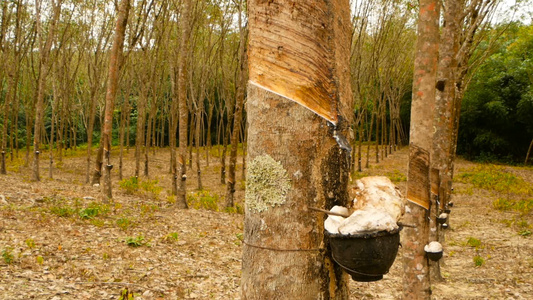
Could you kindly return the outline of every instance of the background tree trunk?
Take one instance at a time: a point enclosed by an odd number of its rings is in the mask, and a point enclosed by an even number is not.
[[[44,110],[44,96],[46,84],[46,80],[49,68],[49,56],[55,34],[56,26],[60,16],[62,0],[58,0],[57,3],[52,0],[53,13],[45,43],[42,42],[42,28],[40,12],[41,6],[41,0],[36,0],[37,14],[37,32],[40,48],[39,72],[36,95],[35,118],[33,146],[34,144],[34,160],[32,178],[35,181],[40,181],[39,166],[39,160],[41,137]]]
[[[182,25],[182,32],[178,62],[179,69],[177,89],[178,89],[179,115],[179,154],[177,160],[179,169],[178,174],[178,179],[179,183],[176,203],[179,208],[188,208],[186,197],[186,181],[187,177],[186,172],[187,143],[188,139],[188,109],[187,100],[188,64],[187,58],[189,54],[189,42],[191,29],[192,25],[190,20],[191,18],[191,0],[183,0],[181,27]]]
[[[104,154],[106,161],[106,166],[104,174],[104,182],[103,193],[108,199],[112,199],[111,173],[112,165],[111,166],[110,156],[112,136],[112,127],[113,119],[114,103],[118,86],[120,64],[126,28],[130,6],[129,0],[122,0],[119,5],[118,10],[118,16],[115,29],[115,34],[110,56],[108,82],[107,86],[105,115],[102,133]]]
[[[238,74],[235,106],[233,122],[233,129],[231,137],[231,148],[229,164],[229,169],[226,192],[226,207],[234,207],[234,199],[236,176],[235,177],[237,156],[238,144],[240,133],[243,110],[245,82],[245,70],[246,66],[245,49],[246,38],[245,29],[242,25],[242,17],[241,17],[243,9],[242,4],[242,0],[240,0],[238,4],[238,20],[240,36],[239,54],[238,55],[239,65],[237,70]]]

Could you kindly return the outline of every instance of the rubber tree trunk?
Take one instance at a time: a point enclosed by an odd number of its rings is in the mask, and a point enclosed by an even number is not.
[[[405,215],[406,223],[416,224],[417,228],[404,228],[403,257],[404,270],[403,291],[404,299],[430,299],[430,283],[428,262],[423,247],[428,243],[430,198],[430,156],[433,126],[433,116],[439,40],[439,20],[440,2],[435,0],[421,0],[418,24],[418,39],[416,47],[410,131],[410,146],[407,189],[408,208]]]
[[[245,72],[246,63],[245,56],[245,47],[246,37],[242,23],[242,19],[241,14],[242,10],[242,0],[239,3],[239,12],[238,21],[240,34],[239,57],[238,79],[233,124],[233,129],[231,137],[231,150],[230,154],[228,178],[226,188],[226,207],[234,207],[234,199],[236,176],[235,177],[236,168],[238,144],[240,133],[242,117],[243,113],[242,112],[244,100]]]
[[[524,165],[527,165],[528,161],[530,156],[531,150],[533,147],[533,138],[529,146],[526,156],[524,163]]]
[[[456,34],[458,29],[456,19],[459,12],[456,0],[448,0],[445,4],[444,17],[445,21],[440,41],[438,71],[437,76],[433,140],[431,157],[431,170],[437,170],[438,175],[432,176],[432,198],[436,200],[432,205],[432,212],[431,217],[434,221],[445,207],[449,200],[451,193],[452,165],[452,138],[454,125],[453,114],[454,103],[453,102],[455,92],[454,81],[454,71],[457,66],[455,57],[458,50],[458,46]],[[430,262],[430,268],[431,280],[436,281],[441,281],[440,266],[439,262]],[[436,222],[432,222],[430,238],[431,241],[436,240],[442,242],[442,237],[439,226]],[[435,180],[439,182],[433,182]]]
[[[108,79],[106,97],[106,105],[104,117],[104,121],[102,133],[103,137],[103,145],[104,156],[106,160],[106,165],[104,173],[104,178],[103,193],[108,199],[112,199],[111,172],[112,167],[110,157],[112,134],[112,129],[114,105],[118,84],[120,63],[124,41],[125,33],[130,6],[129,0],[122,0],[119,5],[118,17],[115,28],[115,33],[110,56]]]
[[[308,207],[317,207],[329,209],[334,205],[346,205],[349,199],[346,190],[349,177],[350,160],[348,151],[341,150],[332,136],[333,128],[328,126],[326,121],[301,105],[257,85],[249,83],[247,97],[248,140],[247,169],[242,280],[242,299],[348,299],[347,276],[332,262],[323,234],[324,214],[314,214]],[[331,94],[321,101],[340,107],[338,113],[345,117],[350,115],[351,88],[349,76],[350,12],[348,0],[302,1],[275,0],[269,2],[254,0],[248,2],[249,14],[249,66],[251,82],[271,63],[286,64],[287,72],[300,72],[313,78],[323,76],[327,79]],[[347,133],[349,121],[338,123],[337,131]],[[280,88],[295,89],[299,87],[281,84]],[[291,61],[285,55],[299,58]],[[275,80],[283,81],[285,77],[281,76]],[[313,90],[312,96],[320,92]],[[300,55],[293,55],[296,50]]]
[[[177,159],[178,173],[178,187],[176,205],[180,208],[188,208],[186,197],[186,181],[187,177],[186,172],[187,143],[188,139],[188,115],[187,96],[188,62],[187,58],[189,53],[190,45],[190,36],[192,24],[190,24],[192,4],[190,0],[183,1],[182,14],[183,14],[181,22],[182,26],[182,33],[179,52],[178,65],[179,70],[177,87],[178,91],[179,113],[179,122],[178,126],[179,136],[179,151]]]
[[[39,162],[41,135],[44,111],[44,101],[46,81],[49,65],[49,56],[55,34],[56,27],[61,13],[61,5],[62,1],[60,0],[55,3],[52,0],[53,13],[45,43],[42,45],[42,33],[40,12],[41,2],[40,0],[36,0],[37,14],[37,33],[40,40],[40,48],[39,73],[37,85],[35,111],[34,136],[33,144],[34,148],[34,160],[32,178],[35,181],[40,181]]]

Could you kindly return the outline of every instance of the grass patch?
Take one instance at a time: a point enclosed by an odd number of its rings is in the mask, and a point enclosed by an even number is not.
[[[523,199],[498,198],[497,200],[493,201],[493,208],[502,211],[506,211],[513,210],[518,212],[523,215],[527,214],[533,210],[533,198]]]
[[[478,239],[473,237],[469,237],[469,238],[466,243],[467,246],[473,247],[477,249],[480,247],[481,247],[481,241]]]
[[[227,207],[223,210],[228,213],[244,214],[244,207],[236,203],[234,207]]]
[[[81,219],[88,220],[93,219],[98,216],[103,215],[105,215],[109,213],[109,207],[106,205],[100,204],[95,202],[91,202],[87,208],[81,209],[79,210],[78,214]]]
[[[14,257],[13,252],[13,248],[11,247],[7,247],[3,249],[1,254],[4,261],[8,265],[13,263],[15,258]]]
[[[73,216],[76,212],[77,211],[73,208],[69,206],[52,206],[50,209],[50,213],[51,213],[60,217],[67,218]]]
[[[485,263],[485,259],[482,257],[478,255],[476,255],[475,257],[474,255],[473,261],[476,267],[480,267]]]
[[[140,235],[136,237],[127,237],[123,240],[125,244],[131,247],[149,246],[148,242],[145,240],[144,236]]]
[[[116,222],[117,226],[121,229],[125,231],[133,225],[134,223],[131,219],[126,217],[123,217],[116,220]]]
[[[196,209],[203,209],[207,210],[218,211],[218,204],[219,196],[216,194],[212,194],[207,190],[202,190],[187,194],[187,202],[190,207]]]
[[[179,237],[178,233],[176,232],[170,232],[162,238],[163,242],[170,243],[172,243],[178,241]]]
[[[471,169],[468,171],[462,173],[457,176],[457,181],[465,183],[469,183],[478,188],[504,193],[521,195],[533,193],[533,189],[529,185],[524,179],[520,177],[505,171],[503,167],[492,165],[482,165]]]
[[[119,183],[119,187],[127,194],[133,195],[135,194],[140,195],[144,195],[151,198],[158,199],[160,194],[163,189],[162,187],[158,186],[159,180],[155,179],[156,180],[142,180],[136,177],[129,177],[131,178],[121,180]]]
[[[135,194],[139,189],[139,181],[137,177],[130,177],[130,178],[119,181],[119,187],[127,194]]]
[[[405,175],[398,170],[394,170],[393,172],[387,172],[386,175],[391,181],[395,183],[408,181],[407,180],[407,179],[406,175]]]

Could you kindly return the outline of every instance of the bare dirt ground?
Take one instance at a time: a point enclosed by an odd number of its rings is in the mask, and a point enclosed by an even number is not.
[[[0,194],[6,197],[0,203],[0,299],[118,299],[124,288],[135,293],[135,299],[239,299],[243,218],[241,213],[216,211],[216,201],[222,207],[225,186],[220,183],[220,165],[218,157],[211,157],[210,166],[202,159],[202,179],[205,191],[201,193],[195,190],[197,185],[196,168],[189,170],[188,185],[192,210],[177,210],[170,196],[169,152],[164,149],[150,156],[150,181],[144,190],[129,192],[119,187],[117,171],[114,167],[114,203],[103,204],[99,187],[85,185],[85,157],[82,151],[67,155],[54,171],[54,179],[48,179],[47,163],[43,154],[41,182],[30,182],[30,173],[20,160],[9,164],[9,174],[0,176]],[[433,284],[433,299],[533,299],[533,216],[531,211],[495,210],[493,204],[500,194],[465,183],[456,183],[449,228],[446,232],[444,264],[441,270],[445,281]],[[382,281],[371,283],[350,282],[351,299],[400,299],[402,287],[401,248],[396,262]],[[407,165],[407,148],[403,148],[376,164],[372,155],[371,167],[354,176],[389,175],[404,191]],[[507,172],[523,179],[525,185],[533,185],[533,168],[503,167],[501,172]],[[134,174],[133,151],[127,154],[124,169],[125,178]],[[457,176],[476,167],[474,163],[458,160],[456,168]],[[242,207],[244,183],[242,179],[237,185],[236,202]],[[242,165],[238,165],[237,178],[241,179]],[[531,193],[523,197],[533,198]]]

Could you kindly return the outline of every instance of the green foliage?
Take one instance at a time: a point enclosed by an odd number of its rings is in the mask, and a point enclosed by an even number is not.
[[[119,187],[123,190],[128,194],[134,194],[138,191],[139,187],[139,182],[137,177],[129,177],[131,178],[121,180],[119,183]]]
[[[408,181],[406,175],[399,171],[400,170],[395,170],[392,172],[388,172],[386,175],[391,181],[395,183]]]
[[[158,199],[159,195],[163,189],[162,187],[158,186],[159,180],[141,180],[136,177],[129,177],[131,178],[121,180],[119,183],[119,187],[124,190],[126,194],[142,194],[147,195],[153,198]]]
[[[525,199],[517,199],[519,200],[503,198],[499,198],[493,202],[493,206],[495,209],[503,211],[514,210],[524,215],[528,213],[533,210],[533,198]]]
[[[51,213],[60,217],[65,217],[65,218],[73,216],[76,212],[76,210],[68,206],[53,206],[49,209]]]
[[[10,264],[14,262],[13,248],[11,247],[7,247],[2,250],[2,255],[3,259],[6,264]]]
[[[35,248],[35,243],[33,239],[31,238],[29,238],[25,240],[25,242],[27,246],[30,250],[34,248]]]
[[[476,255],[473,259],[474,263],[476,267],[481,267],[485,262],[484,258],[480,257],[482,256]]]
[[[533,25],[521,25],[512,24],[500,40],[500,47],[476,72],[465,94],[462,106],[458,144],[458,153],[483,161],[501,160],[506,161],[523,161],[533,134],[533,90]]]
[[[481,247],[481,241],[478,239],[473,237],[469,237],[469,239],[468,239],[466,244],[471,247],[475,247],[476,249],[480,247]]]
[[[178,241],[179,237],[179,234],[176,232],[170,232],[161,239],[165,242],[170,243]]]
[[[126,287],[125,289],[121,291],[121,296],[120,294],[119,300],[131,300],[135,299],[134,293],[129,291]]]
[[[146,181],[141,181],[140,184],[141,189],[150,194],[152,197],[157,199],[163,188],[157,185],[160,182],[157,180],[144,180]]]
[[[503,193],[522,194],[529,194],[533,189],[520,177],[506,171],[503,167],[492,165],[482,165],[460,174],[457,179],[460,182],[473,184],[475,187]]]
[[[527,229],[524,229],[520,231],[519,230],[518,234],[524,237],[526,237],[532,235],[532,231]]]
[[[244,214],[244,207],[236,203],[234,207],[227,207],[223,210],[228,213]]]
[[[218,211],[218,204],[219,196],[216,194],[212,194],[207,190],[203,190],[192,193],[187,194],[187,202],[190,207],[196,209],[204,209],[209,210]]]
[[[133,247],[139,247],[145,245],[149,244],[147,243],[149,242],[145,241],[144,236],[140,235],[136,237],[128,237],[124,238],[124,243],[125,241],[126,245]]]
[[[95,202],[92,202],[87,208],[81,209],[79,210],[78,214],[81,219],[92,219],[100,215],[104,215],[108,213],[109,212],[109,208],[107,205],[103,205]]]
[[[133,221],[126,217],[122,217],[122,218],[117,219],[116,223],[118,227],[125,231],[126,230],[133,225]]]
[[[526,214],[533,210],[533,198],[530,197],[533,193],[533,188],[522,178],[506,171],[503,167],[492,165],[481,165],[459,174],[457,180],[464,183],[471,183],[474,187],[505,194],[507,197],[499,197],[491,203],[495,209],[504,211],[513,210],[522,214]]]

